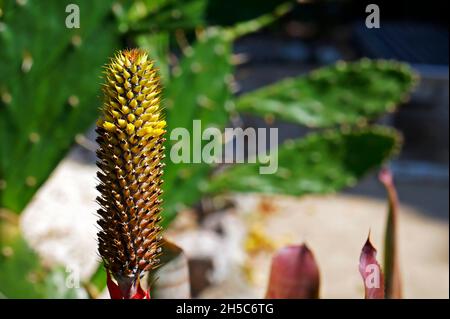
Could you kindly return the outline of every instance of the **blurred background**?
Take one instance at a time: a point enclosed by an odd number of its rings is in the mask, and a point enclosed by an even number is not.
[[[185,284],[193,297],[228,298],[264,298],[271,258],[284,245],[306,243],[315,254],[321,271],[321,298],[363,298],[364,291],[357,267],[361,248],[369,231],[382,259],[387,207],[386,191],[376,175],[382,165],[391,168],[400,198],[397,245],[405,298],[448,298],[448,176],[448,122],[448,25],[443,1],[378,1],[381,28],[366,27],[366,1],[191,0],[81,1],[0,0],[0,297],[13,298],[105,298],[105,274],[96,251],[96,162],[95,124],[101,102],[102,67],[118,49],[140,47],[147,50],[159,68],[164,88],[163,100],[169,128],[184,127],[191,131],[193,119],[201,119],[204,127],[279,128],[279,171],[272,176],[258,175],[256,165],[175,164],[166,159],[164,222],[167,237],[183,249],[189,279],[179,273],[170,275]],[[79,11],[79,28],[66,26],[77,19],[67,5],[76,4]]]

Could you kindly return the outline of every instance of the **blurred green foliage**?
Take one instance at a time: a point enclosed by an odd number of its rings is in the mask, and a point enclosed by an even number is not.
[[[124,33],[133,34],[141,32],[148,33],[155,33],[180,30],[188,31],[205,25],[205,10],[207,1],[203,0],[186,0],[182,1],[176,0],[142,0],[138,1],[118,1],[113,4],[113,10],[118,20],[119,30]]]
[[[311,127],[326,127],[340,125],[349,125],[364,124],[383,115],[387,112],[392,112],[396,109],[397,105],[406,99],[412,85],[415,81],[415,77],[410,67],[404,64],[390,61],[364,59],[358,62],[350,63],[340,62],[334,65],[316,70],[305,76],[287,79],[246,94],[238,98],[237,111],[255,113],[264,116],[272,116]]]
[[[386,112],[392,111],[407,96],[413,85],[415,76],[409,68],[395,62],[381,62],[365,61],[336,65],[317,70],[308,75],[282,81],[237,97],[232,94],[233,79],[232,46],[235,39],[268,25],[291,9],[291,4],[278,5],[277,1],[238,3],[243,8],[227,16],[232,2],[199,0],[77,1],[81,14],[81,29],[67,29],[64,25],[67,14],[64,8],[72,1],[0,1],[0,197],[0,207],[19,214],[75,141],[94,122],[98,114],[102,67],[117,48],[137,46],[148,50],[160,69],[165,87],[163,100],[169,128],[182,127],[192,130],[192,121],[200,118],[203,127],[224,128],[230,120],[241,112],[274,117],[307,126],[330,129],[317,132],[301,140],[286,141],[279,149],[279,172],[273,175],[258,175],[257,165],[247,164],[232,166],[214,174],[215,164],[175,164],[166,160],[164,192],[164,224],[168,225],[180,208],[193,205],[206,195],[230,191],[282,193],[297,195],[333,192],[355,183],[359,178],[391,157],[400,147],[400,136],[395,130],[371,126],[371,122]],[[66,291],[63,281],[66,274],[60,269],[52,270],[44,269],[35,253],[28,248],[17,227],[2,227],[0,263],[0,297],[83,297],[84,289]],[[90,282],[83,286],[92,295],[105,287],[105,271],[101,266]]]
[[[94,2],[85,0],[78,2],[81,12],[79,29],[66,29],[65,24],[66,14],[65,7],[72,1],[54,1],[46,5],[38,1],[29,1],[22,5],[15,1],[6,1],[0,6],[3,14],[0,20],[2,30],[0,34],[0,134],[1,151],[0,156],[0,206],[18,213],[22,210],[49,175],[73,143],[77,134],[82,134],[95,120],[98,115],[100,80],[102,66],[118,45],[116,27],[110,13],[110,5],[106,2]]]
[[[45,286],[43,278],[44,270],[40,263],[38,256],[30,249],[25,241],[22,237],[20,230],[16,223],[3,220],[0,223],[0,297],[19,298],[35,298],[44,297],[45,293]]]
[[[190,53],[183,59],[174,71],[174,77],[166,87],[165,96],[165,103],[168,127],[168,132],[177,127],[183,127],[188,129],[192,137],[192,120],[202,120],[202,127],[216,127],[221,128],[225,126],[228,120],[228,111],[225,106],[231,107],[233,102],[229,84],[232,78],[232,67],[230,63],[231,43],[223,39],[220,34],[206,35],[189,49]],[[165,206],[165,222],[171,221],[180,205],[188,206],[196,203],[202,195],[199,184],[207,178],[210,166],[206,164],[194,164],[184,163],[176,164],[167,159],[164,176],[165,184],[165,192],[164,196]],[[172,191],[180,186],[182,191]]]
[[[21,231],[17,223],[11,221],[14,217],[0,220],[0,298],[63,298],[67,299],[78,298],[87,298],[86,291],[81,287],[77,287],[77,274],[74,274],[73,281],[71,281],[70,272],[66,272],[64,268],[58,267],[50,269],[43,266],[39,257],[28,245],[22,236]]]

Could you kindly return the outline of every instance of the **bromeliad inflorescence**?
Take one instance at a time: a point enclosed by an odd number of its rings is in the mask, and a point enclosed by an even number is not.
[[[99,149],[97,150],[100,183],[97,187],[101,194],[97,199],[101,207],[98,211],[100,218],[98,222],[101,228],[98,237],[98,248],[108,274],[108,287],[113,298],[149,298],[149,293],[142,290],[140,280],[144,273],[155,268],[158,264],[158,258],[161,253],[161,227],[159,226],[161,205],[161,191],[164,151],[163,143],[166,123],[162,118],[160,106],[160,83],[158,74],[153,63],[143,51],[136,49],[121,51],[111,60],[106,70],[106,82],[103,89],[105,98],[102,110],[102,116],[97,125]],[[111,274],[117,283],[112,281]]]

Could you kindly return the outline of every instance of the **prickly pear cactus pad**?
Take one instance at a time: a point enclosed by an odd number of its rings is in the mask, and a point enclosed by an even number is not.
[[[94,124],[98,114],[100,79],[102,68],[111,52],[115,49],[118,39],[109,1],[76,1],[80,12],[80,28],[67,28],[66,23],[67,14],[66,6],[74,1],[51,1],[45,3],[30,1],[0,1],[0,182],[0,207],[19,213],[50,174],[80,134],[84,133],[89,126]]]
[[[101,228],[99,235],[99,251],[108,269],[120,285],[125,281],[139,279],[142,272],[155,268],[160,254],[161,228],[158,224],[160,220],[160,201],[163,168],[164,148],[162,135],[165,131],[166,123],[162,118],[160,107],[160,81],[153,62],[149,60],[146,53],[139,49],[120,51],[108,66],[104,91],[105,99],[102,111],[102,116],[97,125],[99,149],[97,153],[99,159],[98,164],[100,171],[97,175],[100,181],[98,188],[101,194],[97,199],[102,208],[97,211],[100,216],[98,223]]]
[[[254,113],[264,116],[269,115],[311,127],[326,127],[344,124],[363,124],[370,120],[375,119],[387,112],[393,112],[400,103],[406,101],[410,92],[417,80],[417,76],[408,65],[393,61],[373,60],[364,59],[356,62],[339,62],[333,65],[316,70],[307,75],[296,78],[290,78],[262,88],[244,95],[237,100],[237,109],[242,112]]]
[[[323,132],[313,133],[302,139],[288,140],[278,148],[278,170],[273,174],[262,175],[258,174],[260,163],[253,163],[235,165],[217,174],[210,180],[208,190],[212,192],[234,191],[239,192],[255,192],[285,194],[300,196],[315,193],[320,194],[333,193],[345,187],[354,186],[359,179],[372,170],[379,166],[386,160],[399,152],[402,138],[396,130],[385,127],[375,126],[352,130],[327,130]],[[277,156],[274,152],[271,156]]]
[[[167,86],[164,92],[164,104],[167,110],[168,131],[178,127],[187,128],[192,136],[193,132],[192,120],[201,120],[202,128],[211,127],[224,128],[229,118],[229,113],[233,106],[234,101],[231,91],[233,68],[231,64],[231,43],[218,34],[205,35],[195,43],[173,71],[173,78]],[[164,222],[168,223],[176,215],[176,211],[181,207],[187,207],[196,203],[202,195],[201,184],[208,179],[208,175],[212,168],[212,164],[202,163],[195,164],[187,163],[175,163],[171,161],[167,161],[164,186],[167,191],[164,194]],[[168,141],[169,144],[175,141]]]

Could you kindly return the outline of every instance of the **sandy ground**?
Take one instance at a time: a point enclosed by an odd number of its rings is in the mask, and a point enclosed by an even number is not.
[[[213,285],[201,292],[200,297],[237,298],[263,298],[266,287],[271,255],[277,248],[287,244],[306,242],[313,251],[320,266],[322,276],[321,293],[322,298],[361,298],[364,293],[358,271],[359,254],[370,228],[372,240],[382,257],[382,239],[387,207],[383,199],[347,194],[322,197],[308,197],[298,198],[278,196],[236,195],[231,197],[236,203],[236,207],[207,218],[205,225],[200,231],[195,225],[169,230],[170,237],[187,251],[187,256],[213,258],[214,270],[209,274]],[[95,201],[96,191],[95,166],[79,161],[78,155],[72,152],[58,167],[27,208],[22,216],[22,227],[28,241],[47,262],[67,265],[80,269],[82,277],[88,278],[97,266],[95,212],[97,208]],[[404,286],[405,298],[449,298],[449,238],[448,219],[434,219],[416,208],[405,205],[400,208],[400,257]],[[222,231],[219,235],[214,229],[216,223],[222,224]],[[440,215],[448,215],[448,211]]]
[[[321,295],[324,298],[361,298],[364,293],[361,279],[358,270],[359,255],[370,228],[372,241],[377,248],[381,261],[383,250],[382,244],[386,207],[383,201],[356,196],[339,196],[307,197],[300,199],[285,197],[268,197],[240,196],[237,200],[239,204],[237,211],[248,215],[246,219],[250,229],[258,229],[263,237],[278,246],[305,242],[313,251],[322,273]],[[405,298],[448,298],[449,291],[448,244],[448,224],[436,222],[421,216],[412,208],[402,206],[400,221],[400,256]],[[244,263],[244,270],[249,270],[254,283],[250,289],[244,285],[239,284],[242,278],[232,275],[224,283],[205,292],[202,296],[207,297],[226,295],[232,297],[261,297],[265,292],[269,270],[271,253],[270,249],[260,249],[263,251],[251,255]],[[267,201],[274,205],[270,212],[266,212]]]

